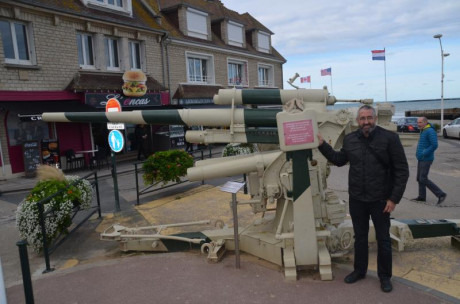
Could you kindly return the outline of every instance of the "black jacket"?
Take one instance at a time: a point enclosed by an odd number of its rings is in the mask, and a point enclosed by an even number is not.
[[[403,195],[409,175],[408,165],[404,150],[400,141],[399,136],[395,133],[376,126],[366,139],[360,129],[348,134],[344,139],[343,146],[340,151],[335,151],[330,145],[325,142],[319,147],[320,152],[331,162],[338,166],[342,166],[350,162],[349,177],[349,192],[350,198],[362,201],[377,201],[389,199],[395,203],[399,203]],[[375,153],[369,150],[373,149]]]

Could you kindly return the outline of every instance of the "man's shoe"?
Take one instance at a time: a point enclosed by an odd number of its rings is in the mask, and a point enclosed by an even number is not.
[[[362,279],[365,278],[365,274],[360,274],[356,271],[354,271],[348,275],[344,278],[344,282],[348,284],[351,284],[357,282],[357,281]]]
[[[417,197],[412,199],[411,200],[411,201],[418,202],[426,202],[426,199],[425,198]]]
[[[439,205],[445,200],[447,195],[445,194],[442,195],[438,198],[437,205]]]
[[[381,290],[384,292],[391,292],[393,288],[392,284],[390,280],[391,279],[382,279],[380,280],[381,286]]]

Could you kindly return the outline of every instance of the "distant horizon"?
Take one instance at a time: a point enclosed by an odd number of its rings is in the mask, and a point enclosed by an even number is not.
[[[402,100],[386,101],[387,102],[412,102],[425,101],[429,101],[433,100],[434,101],[441,100],[441,98],[431,98],[429,99],[420,99],[406,100]],[[444,101],[449,100],[460,100],[460,97],[456,97],[458,98],[444,98]],[[379,102],[386,102],[384,101],[376,101]]]

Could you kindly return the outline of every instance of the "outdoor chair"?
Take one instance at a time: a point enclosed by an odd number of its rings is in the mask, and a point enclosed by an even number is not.
[[[96,151],[94,156],[92,157],[91,164],[97,166],[97,169],[100,170],[101,166],[105,164],[103,163],[107,164],[107,168],[108,170],[110,169],[110,165],[108,157],[109,155],[109,149],[108,151],[107,147],[98,147],[98,151]]]
[[[82,156],[76,156],[75,152],[73,149],[69,149],[64,152],[66,157],[66,168],[67,170],[71,170],[81,168],[83,168],[85,163],[85,158]]]

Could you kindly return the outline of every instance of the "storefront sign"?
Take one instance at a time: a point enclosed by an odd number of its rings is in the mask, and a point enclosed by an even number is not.
[[[36,121],[42,121],[42,115],[40,114],[36,114],[38,115],[18,115],[19,120],[23,122]]]
[[[214,104],[213,99],[211,98],[185,98],[183,99],[179,99],[179,104],[182,105],[193,105],[210,104]]]
[[[116,98],[120,103],[123,108],[145,107],[158,106],[162,106],[162,94],[166,93],[148,93],[141,97],[131,97],[125,96],[120,93],[85,93],[85,102],[86,104],[96,108],[105,108],[108,100],[112,98]]]

